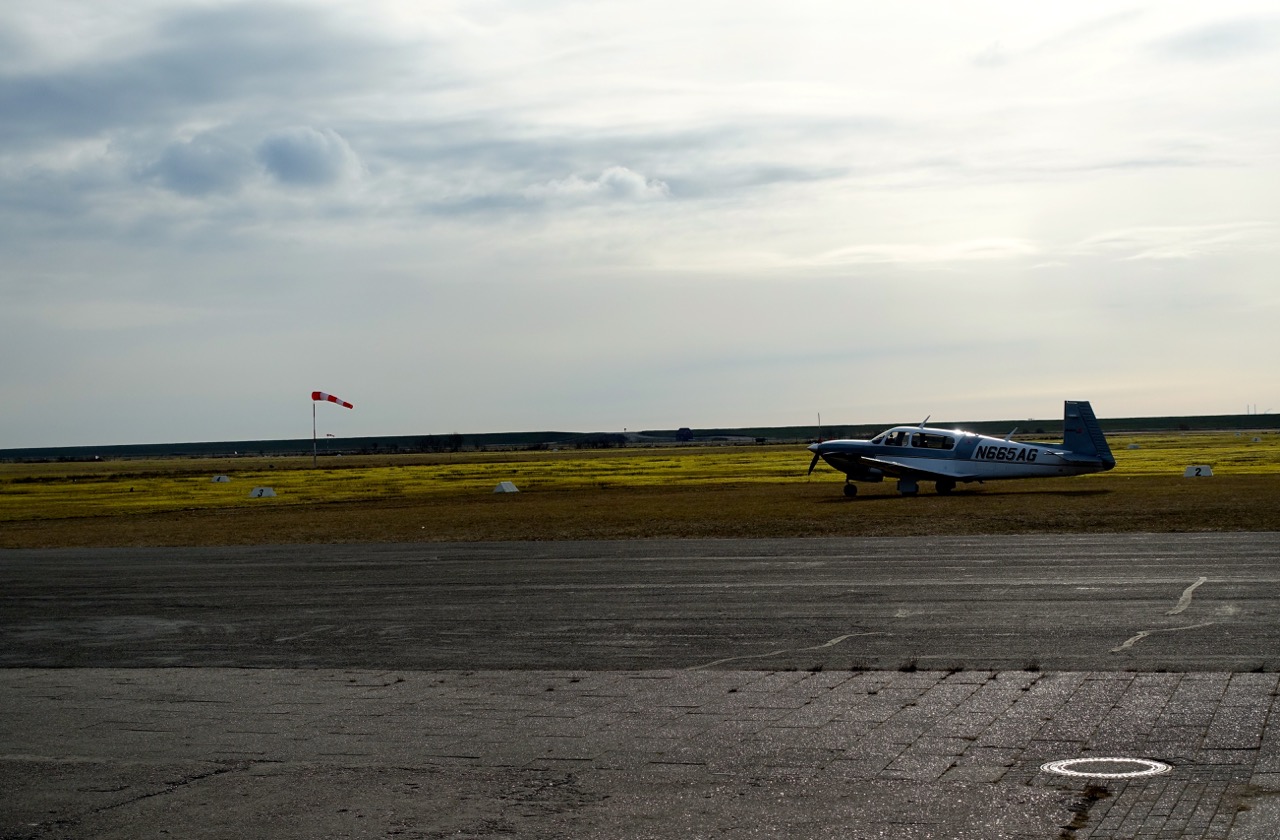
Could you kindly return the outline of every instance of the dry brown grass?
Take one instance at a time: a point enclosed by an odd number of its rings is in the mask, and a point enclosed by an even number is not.
[[[1067,479],[1010,482],[964,487],[946,498],[926,492],[915,498],[899,497],[891,484],[863,486],[859,498],[847,501],[840,493],[840,481],[829,476],[770,483],[753,482],[687,486],[589,487],[530,490],[514,495],[494,495],[485,491],[355,501],[294,503],[281,499],[231,507],[19,520],[0,523],[0,547],[159,546],[306,543],[727,537],[874,536],[967,534],[1243,530],[1280,531],[1280,475],[1224,475],[1209,479],[1111,474]]]

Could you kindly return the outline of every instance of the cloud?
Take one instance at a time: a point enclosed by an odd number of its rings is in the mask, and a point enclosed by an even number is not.
[[[245,3],[207,9],[182,9],[159,17],[150,31],[107,50],[72,61],[7,73],[0,71],[0,143],[39,146],[58,139],[91,137],[161,122],[181,123],[188,118],[208,120],[210,116],[274,101],[273,111],[305,108],[307,103],[341,91],[361,90],[402,56],[395,43],[339,29],[325,14],[311,7],[276,3]]]
[[[226,193],[236,191],[256,169],[250,151],[232,141],[211,133],[204,133],[185,141],[178,141],[165,148],[159,159],[145,171],[146,175],[155,178],[166,188],[184,195],[197,196],[213,193]]]
[[[670,197],[670,188],[665,182],[648,178],[628,168],[621,166],[609,166],[597,178],[585,179],[577,175],[528,188],[525,194],[532,198],[557,199],[588,202],[593,201],[641,201],[660,200]]]
[[[1280,20],[1237,20],[1208,25],[1188,30],[1155,44],[1155,49],[1165,55],[1174,58],[1201,61],[1226,61],[1254,54],[1274,51],[1280,43]]]
[[[274,132],[258,147],[258,156],[269,173],[283,183],[299,186],[320,186],[332,184],[359,171],[359,160],[346,141],[333,130],[298,127]]]
[[[1182,260],[1195,259],[1226,251],[1235,252],[1271,248],[1274,241],[1275,225],[1264,222],[1241,222],[1192,226],[1144,226],[1110,231],[1092,236],[1075,246],[1071,253],[1109,255],[1125,261],[1157,260]]]
[[[1001,42],[997,41],[990,44],[972,58],[972,63],[976,66],[982,68],[993,68],[1002,66],[1010,62],[1010,54]]]
[[[814,265],[833,265],[870,263],[933,264],[953,264],[959,262],[1012,260],[1035,256],[1041,251],[1035,243],[1022,239],[993,237],[944,243],[880,244],[864,244],[835,250],[801,262]]]
[[[56,328],[74,331],[122,331],[160,327],[197,321],[200,314],[196,308],[158,302],[113,300],[63,302],[56,306],[37,307],[31,314],[43,322]]]
[[[31,362],[0,375],[15,412],[0,418],[4,440],[74,443],[150,436],[290,435],[297,406],[246,414],[232,402],[273,403],[282,381],[369,381],[367,434],[425,425],[468,432],[502,427],[795,422],[793,406],[843,401],[852,414],[870,390],[886,408],[961,393],[944,379],[903,384],[875,355],[907,343],[950,366],[980,321],[979,361],[1007,340],[1030,372],[1083,370],[1100,379],[1170,361],[1179,414],[1205,410],[1233,383],[1216,374],[1221,359],[1247,387],[1266,379],[1280,247],[1274,219],[1276,62],[1275,12],[1159,4],[1116,15],[1103,5],[936,7],[926,24],[894,4],[782,7],[667,3],[620,12],[608,4],[444,4],[195,0],[131,0],[104,13],[93,0],[9,0],[0,12],[0,343]],[[49,430],[50,418],[91,413],[32,409],[42,391],[74,400],[88,372],[122,390],[155,421]],[[1204,356],[1216,373],[1200,382],[1185,376],[1183,325],[1223,347]],[[185,365],[208,372],[208,395],[174,398]],[[1079,324],[1100,321],[1097,355],[1077,361]],[[1176,290],[1180,304],[1134,318],[1144,300]],[[1245,301],[1229,318],[1197,318],[1197,305]],[[1235,368],[1242,333],[1262,360]],[[406,388],[427,359],[428,388]]]
[[[1081,49],[1096,49],[1100,42],[1142,18],[1142,12],[1127,10],[1095,18],[1088,18],[1077,24],[1058,30],[1018,47],[1009,48],[1000,40],[993,41],[971,58],[971,63],[976,67],[985,69],[996,68],[1031,58],[1072,53]]]

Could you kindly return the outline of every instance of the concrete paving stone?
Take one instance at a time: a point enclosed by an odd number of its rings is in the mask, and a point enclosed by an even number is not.
[[[1269,704],[1264,704],[1242,705],[1220,706],[1207,730],[1203,746],[1208,749],[1257,749],[1261,745],[1263,730],[1271,710]]]
[[[872,732],[862,739],[862,745],[869,747],[880,745],[903,748],[912,745],[927,730],[923,728],[898,725],[887,723],[879,726]]]
[[[921,733],[931,730],[946,717],[946,709],[924,707],[917,705],[910,704],[900,709],[882,725],[906,727]]]
[[[832,721],[865,722],[872,722],[879,723],[889,720],[899,711],[899,705],[884,702],[876,703],[862,703],[841,711]]]
[[[1022,751],[1023,760],[1037,763],[1082,757],[1085,753],[1086,741],[1040,740],[1030,740]]]
[[[790,712],[777,719],[773,726],[800,729],[815,729],[827,725],[838,718],[839,711],[825,706],[809,705]]]
[[[1150,730],[1154,729],[1157,721],[1166,709],[1170,695],[1160,691],[1144,694],[1139,690],[1128,692],[1106,711],[1100,722],[1100,726],[1124,725],[1133,728],[1141,727]]]
[[[950,783],[961,782],[994,784],[1000,782],[1007,772],[1005,767],[978,764],[970,765],[957,765],[951,766],[939,779],[943,782]]]
[[[924,735],[914,741],[908,749],[907,754],[914,754],[936,756],[948,756],[955,758],[965,753],[973,743],[964,739]]]
[[[974,743],[975,747],[996,748],[1019,747],[1029,742],[1038,730],[1039,726],[1019,728],[998,722],[981,734]]]
[[[893,672],[874,670],[870,671],[861,671],[852,673],[850,680],[840,686],[840,691],[867,692],[867,691],[883,689],[891,684],[894,676]]]
[[[768,729],[741,736],[745,741],[750,742],[779,737],[783,738],[795,747],[823,751],[831,751],[842,753],[850,749],[856,749],[860,739],[839,739],[824,734],[821,730],[811,729]]]
[[[860,756],[856,758],[843,758],[832,761],[826,768],[830,774],[838,778],[848,778],[862,780],[878,779],[888,766],[892,763],[896,756]]]
[[[960,670],[947,675],[946,680],[951,683],[957,683],[962,684],[966,683],[981,686],[993,681],[997,672],[984,670]]]
[[[998,718],[997,716],[975,715],[967,713],[958,713],[946,717],[936,722],[930,730],[930,734],[939,737],[952,737],[975,741],[988,731]]]
[[[1021,747],[1013,748],[998,748],[971,746],[957,759],[958,766],[977,765],[984,765],[1004,767],[1011,767],[1021,758],[1023,751]]]
[[[548,718],[549,717],[528,716],[515,723],[523,731],[526,737],[549,738],[547,737],[581,738],[599,731],[601,718],[592,719],[586,716]]]
[[[812,745],[833,748],[851,748],[862,743],[867,738],[872,735],[874,728],[869,722],[853,721],[834,721],[807,733],[804,737]]]
[[[1218,709],[1218,702],[1222,694],[1221,686],[1189,687],[1185,681],[1173,695],[1160,719],[1162,724],[1189,726],[1207,726]]]
[[[1201,798],[1204,794],[1204,785],[1195,783],[1189,783],[1184,790],[1170,812],[1170,819],[1184,825],[1189,823],[1194,816]]]
[[[564,688],[566,680],[493,673],[490,687],[473,681],[470,714],[457,716],[452,686],[425,681],[352,703],[344,682],[329,680],[336,713],[319,715],[310,703],[268,712],[265,705],[249,705],[254,717],[225,721],[217,732],[207,731],[213,717],[198,703],[190,703],[186,720],[202,722],[180,749],[205,756],[365,767],[430,765],[453,773],[487,767],[497,771],[525,770],[576,776],[624,771],[645,772],[697,784],[713,772],[738,780],[751,775],[813,785],[895,782],[903,785],[982,786],[1007,791],[1022,783],[1076,797],[1084,783],[1043,782],[1038,764],[1136,742],[1100,727],[1086,740],[1032,738],[1020,743],[990,744],[991,736],[1010,737],[1054,708],[1056,692],[1010,691],[997,680],[970,683],[968,692],[948,690],[948,675],[934,675],[930,689],[898,688],[886,722],[844,719],[796,727],[815,706],[847,708],[886,699],[859,692],[876,683],[853,678],[812,682],[818,700],[775,721],[735,720],[730,715],[758,713],[759,708],[725,708],[712,715],[688,697],[677,703],[650,688],[640,702],[623,695],[588,700]],[[1207,759],[1156,784],[1108,785],[1113,798],[1092,805],[1089,824],[1072,836],[1100,838],[1103,825],[1142,836],[1210,837],[1212,818],[1199,803],[1221,795],[1227,784],[1243,785],[1257,775],[1255,764],[1273,755],[1280,764],[1280,744],[1266,750],[1208,750],[1196,745],[1191,757]],[[128,688],[146,713],[118,714],[129,705],[121,700],[100,704],[94,717],[93,687],[83,688],[82,727],[96,731],[117,729],[103,751],[173,749],[180,725],[155,726],[154,717],[181,724],[185,716],[144,689],[145,677],[137,672]],[[956,722],[964,709],[978,702],[987,684],[1004,696],[1005,714]],[[1257,720],[1257,705],[1240,702],[1207,718],[1223,727],[1236,720]],[[680,684],[717,699],[735,680],[712,675]],[[0,738],[22,739],[33,714],[22,712],[0,726]],[[1122,686],[1125,680],[1063,680],[1058,685],[1091,686],[1086,693],[1100,703],[1097,685]],[[1174,731],[1173,745],[1204,739],[1209,723]],[[250,703],[256,688],[247,680],[227,695],[233,703]],[[521,718],[510,718],[494,698],[514,697],[522,706]],[[914,710],[931,704],[946,711],[935,720]],[[1134,710],[1142,707],[1126,689],[1119,702]],[[790,703],[797,696],[790,677],[782,682]],[[928,831],[928,812],[908,829]],[[1268,747],[1269,730],[1259,726],[1256,737]],[[1122,728],[1130,718],[1112,716],[1109,722]],[[955,731],[980,731],[982,736],[956,737]],[[128,724],[149,723],[148,731],[129,730]],[[301,726],[280,726],[296,715]],[[1169,687],[1163,675],[1151,685]],[[450,694],[450,703],[428,694]]]
[[[556,737],[532,737],[527,744],[530,751],[539,758],[548,758],[582,760],[590,760],[609,751],[608,746],[597,739]]]
[[[985,672],[993,675],[992,682],[1001,687],[1021,689],[1026,689],[1040,680],[1044,674],[1038,671],[1004,670],[998,670]]]
[[[768,694],[781,692],[805,680],[809,675],[804,672],[758,672],[754,677],[741,686],[740,690],[744,692],[758,692]]]
[[[1280,675],[1273,673],[1237,673],[1231,675],[1228,687],[1220,702],[1223,706],[1242,705],[1256,705],[1260,698],[1273,697],[1280,688]]]
[[[935,683],[926,691],[924,697],[948,703],[956,707],[982,688],[983,683],[953,679],[954,675],[949,675],[940,681]]]
[[[1088,674],[1083,672],[1056,672],[1034,672],[1027,674],[1030,678],[1026,684],[1028,692],[1033,698],[1044,696],[1056,696],[1064,700],[1068,697],[1088,678]]]
[[[695,738],[713,741],[737,740],[759,732],[770,726],[770,721],[762,721],[731,719],[712,714],[704,715],[700,712],[694,714],[707,717],[707,727]],[[637,734],[641,726],[634,727]]]
[[[1220,750],[1202,749],[1195,754],[1194,763],[1203,766],[1246,767],[1252,770],[1256,751],[1250,750]]]
[[[774,766],[791,766],[824,767],[831,762],[840,759],[846,751],[836,749],[827,749],[798,746],[781,740],[775,741],[756,739],[749,744],[752,753],[762,764]]]
[[[934,686],[948,676],[947,672],[927,670],[892,672],[894,671],[885,672],[889,678],[889,687],[901,689],[906,688],[916,689],[922,691]]]
[[[959,707],[960,711],[975,713],[993,713],[1008,707],[1028,694],[1021,685],[1002,682],[995,680],[989,680],[983,683],[975,685],[975,689]]]
[[[1177,804],[1183,796],[1188,783],[1184,780],[1172,779],[1164,783],[1158,797],[1152,806],[1151,813],[1154,815],[1171,816]]]
[[[1280,796],[1268,795],[1249,799],[1246,808],[1238,813],[1233,823],[1231,834],[1232,840],[1274,840],[1280,821]]]
[[[956,735],[971,736],[975,737],[986,731],[996,723],[1005,719],[1011,704],[1004,705],[997,707],[981,708],[964,703],[934,725],[938,729],[944,728]]]
[[[809,707],[813,701],[806,694],[798,692],[783,692],[771,693],[757,691],[746,693],[748,697],[753,698],[752,708],[776,709],[782,712],[784,716],[789,713]]]
[[[897,779],[921,782],[929,782],[939,780],[954,764],[955,758],[951,756],[917,755],[902,754],[881,772],[881,778]]]
[[[892,705],[900,709],[910,703],[914,703],[925,694],[925,687],[900,686],[888,685],[878,690],[874,695],[870,694],[867,696],[875,698],[873,702]]]
[[[1111,729],[1122,729],[1136,733],[1149,734],[1155,731],[1157,721],[1161,711],[1161,704],[1152,704],[1144,708],[1133,704],[1127,704],[1123,706],[1118,705],[1106,711],[1098,723],[1097,729],[1104,731]]]

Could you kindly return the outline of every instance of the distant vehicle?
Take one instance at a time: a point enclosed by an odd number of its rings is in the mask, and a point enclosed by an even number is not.
[[[881,482],[887,477],[896,477],[899,494],[917,495],[920,481],[933,481],[939,494],[949,494],[959,483],[982,482],[987,480],[1068,476],[1111,470],[1116,463],[1089,401],[1064,401],[1064,439],[1062,444],[1013,442],[1014,429],[1004,439],[958,430],[927,427],[928,417],[918,426],[896,426],[869,440],[823,440],[807,447],[814,455],[808,471],[811,475],[820,459],[846,475],[845,496],[857,495],[856,482]]]

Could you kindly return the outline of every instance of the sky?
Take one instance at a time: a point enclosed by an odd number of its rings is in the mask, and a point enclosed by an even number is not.
[[[336,394],[356,407],[317,406],[318,434],[341,437],[547,430],[596,431],[861,423],[1061,417],[1063,399],[1090,399],[1100,418],[1280,411],[1280,13],[1272,2],[688,2],[152,1],[6,0],[0,21],[0,448],[310,437],[313,389]]]

